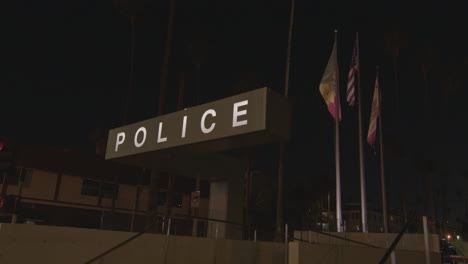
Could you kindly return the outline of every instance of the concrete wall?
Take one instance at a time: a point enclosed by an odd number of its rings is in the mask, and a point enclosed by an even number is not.
[[[298,242],[291,242],[289,245],[289,264],[329,263],[332,264],[352,264],[356,263],[365,264],[373,264],[378,263],[384,255],[386,250],[381,248],[360,247],[331,245],[313,244]],[[425,253],[421,251],[397,250],[395,254],[395,259],[397,264],[410,263],[425,263]],[[431,253],[431,264],[441,264],[441,258],[439,253]],[[391,264],[390,256],[385,263]]]
[[[184,264],[188,263],[213,264],[217,263],[236,264],[284,264],[284,244],[278,243],[244,241],[175,236],[169,236],[150,234],[144,234],[121,248],[111,253],[100,261],[94,261],[95,264],[106,264],[133,263],[144,264],[165,263]],[[99,254],[129,238],[136,233],[60,227],[15,224],[0,224],[0,263],[17,264],[23,263],[46,264],[81,264]]]
[[[109,264],[132,263],[147,264],[159,263],[182,264],[188,263],[199,264],[213,264],[217,263],[234,264],[284,264],[285,256],[285,248],[283,243],[259,242],[176,236],[170,236],[151,234],[144,234],[98,261],[93,264]],[[0,224],[0,263],[17,264],[29,263],[40,264],[81,264],[127,239],[136,233],[75,228],[17,224]],[[289,264],[329,263],[336,264],[358,263],[365,264],[376,264],[385,253],[385,249],[377,248],[315,244],[296,242],[289,242]],[[424,251],[397,250],[396,255],[396,263],[425,263]],[[431,256],[431,264],[440,264],[440,254],[433,252]]]
[[[31,181],[27,186],[23,186],[22,192],[22,196],[39,198],[40,199],[50,199],[50,200],[54,199],[54,192],[58,175],[58,174],[41,170],[32,170]]]
[[[355,232],[345,233],[329,232],[331,235],[343,237],[353,240],[358,241],[379,247],[386,248],[391,245],[391,244],[398,234],[394,233],[390,233],[386,234],[382,233],[363,233]],[[360,246],[359,244],[358,244],[329,236],[310,231],[294,231],[294,238],[304,241],[309,241],[313,243],[352,246]],[[425,251],[424,240],[424,234],[405,234],[401,239],[396,248],[397,249]],[[435,234],[429,234],[429,247],[431,252],[440,252],[439,240],[439,236]],[[367,246],[363,245],[361,246],[366,247]]]

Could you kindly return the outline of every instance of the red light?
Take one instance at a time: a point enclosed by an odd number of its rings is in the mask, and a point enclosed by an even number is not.
[[[4,143],[0,141],[0,151],[2,151],[4,147]]]

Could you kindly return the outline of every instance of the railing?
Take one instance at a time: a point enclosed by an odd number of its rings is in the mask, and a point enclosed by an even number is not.
[[[468,257],[459,255],[451,255],[449,256],[452,264],[456,264],[461,262],[465,264],[466,263],[468,263]]]
[[[245,231],[250,232],[250,230],[243,225],[238,223],[223,220],[200,217],[196,217],[185,215],[175,215],[175,217],[168,218],[161,216],[155,217],[151,224],[146,227],[144,231],[140,232],[129,238],[109,249],[87,261],[83,264],[90,264],[103,258],[103,257],[127,244],[142,235],[149,232],[151,230],[155,233],[159,233],[168,235],[178,235],[208,237],[217,239],[218,238],[237,238],[242,239],[245,235]],[[232,231],[229,233],[236,233],[239,235],[235,237],[226,237],[226,228]],[[257,231],[253,229],[253,240],[256,241]],[[189,222],[193,224],[191,229],[186,227]],[[177,228],[184,225],[184,229]]]
[[[376,248],[380,248],[377,246],[373,245],[359,241],[351,239],[344,237],[337,236],[329,233],[314,230],[310,230],[310,231],[315,233],[320,234],[334,238],[339,239],[344,241],[353,243],[369,247]],[[311,239],[307,240],[302,239],[295,237],[292,238],[296,241],[307,242],[311,243]]]

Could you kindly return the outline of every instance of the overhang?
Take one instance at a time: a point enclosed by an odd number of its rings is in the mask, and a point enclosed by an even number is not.
[[[290,134],[290,120],[291,106],[287,99],[268,88],[261,88],[252,91],[154,118],[110,130],[108,140],[106,152],[106,159],[142,167],[180,174],[193,177],[199,175],[203,178],[214,180],[242,174],[245,170],[247,163],[243,157],[225,154],[227,150],[251,148],[257,145],[288,141]]]

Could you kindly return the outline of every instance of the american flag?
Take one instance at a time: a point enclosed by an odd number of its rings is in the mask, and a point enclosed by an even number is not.
[[[356,39],[355,46],[354,46],[351,63],[349,72],[348,76],[347,89],[346,97],[347,95],[347,102],[348,102],[350,106],[354,106],[355,100],[355,79],[356,73],[358,70],[358,62],[359,64],[357,50],[358,45],[357,38]]]

